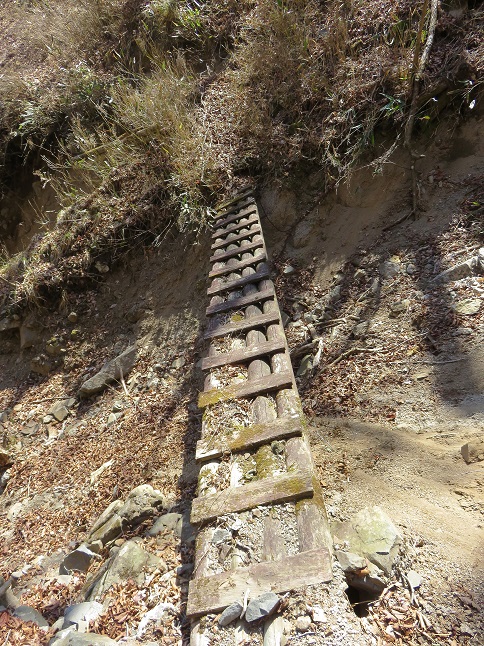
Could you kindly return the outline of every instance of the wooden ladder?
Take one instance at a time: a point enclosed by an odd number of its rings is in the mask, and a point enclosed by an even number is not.
[[[199,480],[199,496],[192,503],[191,522],[200,526],[196,543],[194,575],[189,587],[187,615],[192,621],[191,644],[199,646],[218,641],[206,636],[202,616],[219,612],[235,601],[242,602],[247,593],[252,598],[269,591],[279,593],[331,580],[331,539],[322,495],[304,430],[305,424],[270,270],[257,204],[251,192],[247,192],[220,206],[214,225],[209,287],[207,292],[211,299],[206,311],[208,322],[205,338],[208,344],[208,352],[201,365],[206,374],[203,392],[199,395],[199,407],[205,411],[201,438],[197,444],[196,459],[201,465]],[[288,555],[284,543],[284,522],[269,515],[264,518],[262,557],[258,562],[242,563],[235,557],[230,570],[214,573],[210,559],[211,544],[215,529],[226,514],[239,514],[264,506],[275,507],[294,502],[297,528],[297,551]],[[212,481],[225,457],[272,450],[274,441],[283,447],[285,469],[281,472],[256,474],[255,479],[219,489]],[[243,400],[248,404],[249,414],[242,427],[224,419],[221,429],[215,429],[213,422],[222,403],[239,402]],[[264,646],[277,644],[282,622],[276,619],[267,619],[264,631]],[[236,365],[244,372],[230,383],[221,383],[220,374],[233,374]],[[244,631],[244,622],[239,621],[238,631]]]

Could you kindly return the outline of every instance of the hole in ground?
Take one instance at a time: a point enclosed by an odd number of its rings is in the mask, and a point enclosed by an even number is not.
[[[369,606],[379,598],[379,594],[373,594],[366,590],[359,589],[349,585],[345,592],[350,602],[352,608],[356,615],[361,618],[363,617],[367,617],[369,613]]]

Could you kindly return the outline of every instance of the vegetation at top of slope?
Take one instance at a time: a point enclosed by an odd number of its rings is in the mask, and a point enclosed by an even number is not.
[[[472,106],[481,78],[483,57],[479,29],[484,13],[476,6],[460,12],[448,12],[449,6],[439,8],[434,42],[414,98],[412,76],[416,57],[426,41],[430,22],[429,2],[350,0],[321,3],[314,0],[196,0],[176,2],[172,0],[36,0],[26,3],[10,0],[10,34],[17,46],[12,66],[6,62],[1,80],[0,133],[5,162],[0,186],[3,195],[12,189],[20,165],[28,163],[44,184],[54,185],[61,206],[56,223],[32,239],[27,249],[12,257],[5,256],[0,275],[1,298],[4,312],[61,296],[63,290],[95,276],[94,261],[118,256],[136,244],[155,243],[174,225],[183,230],[204,227],[215,199],[248,183],[276,180],[289,183],[308,170],[323,169],[325,191],[347,176],[359,160],[377,165],[387,159],[376,144],[382,132],[393,142],[402,137],[412,103],[416,108],[416,126],[428,129],[446,106],[452,105],[456,114]]]

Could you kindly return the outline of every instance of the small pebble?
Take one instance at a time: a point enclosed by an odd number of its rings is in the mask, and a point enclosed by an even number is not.
[[[297,618],[295,625],[296,625],[296,629],[300,632],[305,632],[309,629],[311,622],[311,618],[308,616],[302,616]]]

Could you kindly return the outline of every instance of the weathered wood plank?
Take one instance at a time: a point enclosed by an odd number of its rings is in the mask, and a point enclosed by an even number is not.
[[[255,563],[247,567],[191,581],[189,585],[189,593],[187,609],[187,616],[194,617],[218,612],[234,602],[242,599],[248,588],[252,599],[265,592],[270,591],[281,593],[332,580],[331,560],[328,550],[321,548],[286,557],[280,561]]]
[[[244,363],[252,359],[263,356],[269,355],[284,349],[284,340],[277,339],[273,341],[261,343],[260,345],[249,348],[243,348],[229,352],[216,354],[202,359],[202,370],[207,370],[226,365],[231,365],[240,363]]]
[[[274,297],[275,295],[274,288],[272,287],[245,296],[208,306],[206,310],[206,315],[208,316],[229,311],[233,309],[239,309],[253,303],[260,302]]]
[[[245,427],[241,430],[237,436],[230,438],[221,438],[219,435],[208,440],[202,439],[197,442],[196,455],[196,461],[202,461],[211,460],[220,457],[225,453],[253,449],[265,443],[288,438],[302,434],[302,426],[299,418],[278,418],[274,420]]]
[[[312,476],[310,472],[303,471],[282,474],[269,478],[254,481],[239,487],[231,487],[217,493],[196,498],[192,503],[191,518],[191,523],[198,524],[214,519],[219,516],[229,513],[241,512],[261,505],[281,503],[306,497],[311,497],[313,493]]]
[[[208,274],[209,278],[212,278],[224,275],[244,268],[250,266],[259,262],[267,261],[267,257],[264,251],[252,256],[252,257],[242,260],[236,262],[231,265],[226,265],[218,269],[214,269]]]
[[[268,516],[264,519],[263,528],[263,537],[262,560],[265,561],[275,561],[283,559],[286,555],[285,545],[282,533],[283,532],[280,520]]]
[[[232,399],[247,397],[265,393],[282,388],[289,387],[292,383],[292,372],[271,374],[262,378],[245,382],[222,388],[215,388],[205,392],[200,393],[198,401],[198,408],[204,408],[211,404]]]
[[[264,243],[262,239],[257,241],[253,242],[241,245],[241,246],[227,251],[220,254],[215,254],[210,257],[210,261],[211,263],[223,261],[227,260],[235,256],[243,255],[241,254],[251,251],[260,247],[264,248]]]
[[[252,189],[248,189],[219,204],[214,208],[219,212],[231,205],[235,205],[242,201],[247,199],[249,197],[253,196],[254,190]]]
[[[235,213],[225,218],[214,221],[212,226],[219,228],[238,220],[242,218],[257,212],[257,208],[255,202],[247,206],[243,207]]]
[[[247,219],[247,221],[242,223],[237,221],[231,224],[226,228],[219,228],[211,234],[212,239],[216,239],[220,237],[224,237],[233,232],[251,225],[259,221],[257,213],[252,213]],[[241,216],[242,218],[247,216]]]
[[[218,326],[212,329],[208,329],[204,335],[205,340],[238,333],[249,329],[274,323],[279,321],[279,312],[275,311],[255,317],[256,316],[247,317],[240,321],[233,322]]]
[[[240,278],[223,283],[210,287],[207,291],[207,295],[212,296],[227,291],[237,289],[253,282],[256,282],[268,277],[270,274],[269,266],[265,265],[264,267],[249,275],[243,276]]]
[[[254,226],[250,230],[246,232],[233,237],[229,239],[225,239],[218,242],[216,242],[211,245],[211,249],[214,250],[227,247],[229,245],[248,238],[261,233],[261,228],[259,224],[258,226]]]

